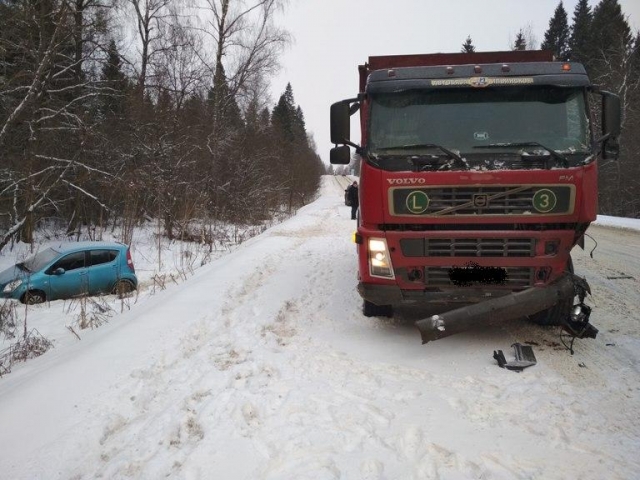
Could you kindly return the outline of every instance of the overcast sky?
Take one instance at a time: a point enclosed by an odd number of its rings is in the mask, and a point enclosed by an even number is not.
[[[289,4],[279,23],[292,34],[294,41],[282,58],[282,70],[272,83],[272,94],[276,102],[284,91],[287,81],[291,83],[296,104],[300,105],[305,116],[307,131],[314,136],[318,152],[325,163],[329,164],[329,107],[334,102],[356,96],[358,89],[357,66],[366,62],[369,56],[417,53],[458,52],[469,34],[477,51],[508,50],[520,28],[530,28],[540,45],[559,0],[299,0],[289,0]],[[640,29],[640,0],[618,0],[634,32]],[[571,23],[577,0],[565,0],[563,4]],[[360,142],[352,131],[352,141]],[[591,7],[595,6],[599,1],[591,0]]]

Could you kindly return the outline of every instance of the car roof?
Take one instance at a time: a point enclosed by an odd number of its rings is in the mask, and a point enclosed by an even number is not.
[[[50,245],[50,248],[60,253],[91,249],[115,249],[120,250],[127,247],[126,245],[118,242],[92,241],[83,241],[79,242],[68,242]]]

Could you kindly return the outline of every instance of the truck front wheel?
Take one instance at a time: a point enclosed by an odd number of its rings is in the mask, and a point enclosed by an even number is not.
[[[539,325],[548,326],[555,326],[562,325],[569,318],[573,304],[573,297],[568,297],[561,300],[553,307],[533,315],[529,317],[531,321]]]
[[[364,299],[362,311],[364,316],[369,317],[393,317],[393,309],[391,305],[377,305],[370,302]]]

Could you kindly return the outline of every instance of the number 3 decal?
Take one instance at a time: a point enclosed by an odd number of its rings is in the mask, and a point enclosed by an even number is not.
[[[542,213],[547,213],[553,210],[557,203],[557,198],[554,192],[548,189],[539,189],[533,197],[533,205],[536,210]]]

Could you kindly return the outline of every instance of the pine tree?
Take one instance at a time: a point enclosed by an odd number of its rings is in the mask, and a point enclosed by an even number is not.
[[[229,87],[223,65],[219,64],[216,68],[214,76],[213,85],[208,94],[208,102],[210,106],[215,128],[227,131],[237,129],[243,127],[243,122],[241,112],[232,91]]]
[[[107,51],[107,58],[105,63],[102,68],[102,79],[106,81],[120,84],[124,83],[126,77],[122,71],[121,61],[121,57],[118,51],[115,41],[112,39],[109,44]]]
[[[470,34],[462,45],[462,49],[461,52],[466,53],[474,53],[475,51],[475,47],[472,42],[472,41]]]
[[[118,51],[115,41],[111,40],[108,47],[106,63],[102,67],[102,72],[101,79],[109,89],[109,93],[105,95],[103,102],[104,107],[107,112],[118,114],[123,112],[125,101],[124,95],[127,88],[127,79],[122,70],[121,57]]]
[[[553,52],[557,60],[564,61],[568,60],[569,56],[569,39],[570,33],[567,20],[567,13],[561,0],[554,13],[554,15],[549,22],[549,27],[545,34],[543,43],[540,47],[544,50],[549,50]]]
[[[630,27],[617,0],[602,0],[594,9],[590,33],[594,47],[588,63],[589,73],[592,80],[604,85],[616,92],[625,96],[630,84],[630,61],[633,52],[634,42]]]
[[[281,96],[276,106],[274,107],[272,115],[272,122],[275,128],[280,131],[287,141],[292,141],[296,137],[295,133],[296,108],[294,102],[292,88],[290,83],[288,83],[284,92]]]
[[[248,104],[245,111],[244,116],[247,131],[256,132],[260,130],[259,122],[259,118],[258,105],[256,99],[251,99]]]
[[[631,29],[621,9],[618,0],[603,0],[594,8],[592,25],[590,33],[594,46],[593,54],[589,62],[589,75],[592,81],[619,96],[622,109],[622,129],[619,139],[621,147],[619,162],[603,162],[599,164],[600,206],[602,213],[625,216],[625,192],[630,192],[630,180],[637,176],[632,174],[637,163],[633,160],[637,152],[629,149],[629,140],[633,140],[637,135],[633,129],[633,122],[629,122],[635,108],[633,99],[640,86],[634,80],[632,65],[634,38],[631,33]]]
[[[583,63],[588,67],[588,64],[593,52],[591,34],[591,27],[593,15],[587,0],[579,0],[574,11],[571,33],[569,40],[569,56],[570,60]]]
[[[520,30],[516,36],[516,38],[513,45],[512,50],[517,51],[522,51],[527,49],[527,43],[522,29],[520,29]]]
[[[303,113],[301,107],[295,105],[291,84],[287,84],[285,91],[281,96],[271,115],[271,121],[279,136],[289,143],[294,143],[299,146],[301,145],[305,148],[308,146],[307,141],[306,127]]]
[[[259,120],[260,128],[261,128],[265,130],[269,128],[270,126],[271,120],[271,116],[269,110],[265,107],[261,112],[259,116]]]
[[[636,82],[640,82],[640,31],[638,31],[634,40],[632,49],[631,60],[630,64],[633,73],[633,77]]]
[[[303,138],[306,144],[306,124],[304,119],[304,115],[300,106],[297,106],[294,117],[293,128],[294,134],[296,138],[302,140]]]
[[[288,83],[285,91],[281,96],[271,115],[272,124],[278,144],[281,157],[281,161],[277,163],[282,166],[279,173],[283,185],[286,185],[288,197],[287,201],[290,209],[297,205],[301,205],[306,203],[318,186],[320,177],[325,171],[323,163],[314,150],[314,143],[309,141],[305,126],[304,115],[300,106],[295,106],[292,87]]]
[[[596,48],[595,57],[604,58],[609,55],[614,54],[618,54],[631,48],[633,40],[630,27],[625,17],[622,13],[621,7],[617,0],[603,0],[594,8],[591,34]]]

